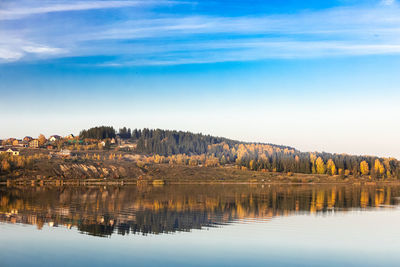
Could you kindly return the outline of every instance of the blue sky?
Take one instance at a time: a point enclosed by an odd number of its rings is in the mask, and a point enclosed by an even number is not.
[[[98,125],[179,129],[213,134],[241,140],[267,142],[290,145],[305,151],[323,151],[400,157],[399,123],[400,77],[400,6],[396,0],[258,1],[64,1],[2,0],[0,4],[0,112],[1,125],[0,138],[29,135],[78,133],[80,129]]]

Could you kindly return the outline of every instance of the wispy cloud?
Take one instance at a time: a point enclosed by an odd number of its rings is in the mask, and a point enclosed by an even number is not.
[[[393,0],[383,0],[380,2],[384,5],[388,6],[392,5],[397,1]]]
[[[10,62],[19,60],[25,57],[26,58],[32,57],[35,58],[47,58],[56,56],[57,57],[61,56],[66,53],[67,53],[67,49],[63,48],[54,47],[47,45],[39,44],[34,42],[19,38],[13,37],[10,35],[4,35],[0,34],[0,62]],[[6,36],[6,38],[1,38],[2,36]]]
[[[222,16],[187,13],[174,14],[170,12],[151,13],[151,8],[139,15],[133,12],[137,6],[167,4],[173,5],[185,2],[163,1],[103,1],[90,1],[43,5],[35,9],[15,8],[13,14],[9,13],[7,21],[3,20],[3,29],[0,33],[0,61],[35,60],[39,58],[112,56],[113,61],[105,61],[99,65],[106,66],[147,65],[161,65],[256,60],[272,58],[299,58],[394,54],[400,54],[400,9],[394,2],[369,6],[342,7],[315,11],[306,11],[294,14],[272,14],[261,16]],[[40,13],[65,11],[67,15],[69,11],[98,9],[103,8],[123,8],[130,7],[122,16],[95,24],[88,18],[77,19],[73,18],[66,24],[67,16],[53,16],[51,22],[20,17]]]
[[[42,14],[46,13],[63,12],[77,11],[101,9],[120,8],[126,7],[143,6],[165,5],[172,4],[182,3],[184,2],[170,1],[150,1],[152,0],[144,1],[112,1],[114,0],[106,1],[67,1],[16,1],[15,2],[5,6],[0,12],[0,20],[19,19],[28,16]]]

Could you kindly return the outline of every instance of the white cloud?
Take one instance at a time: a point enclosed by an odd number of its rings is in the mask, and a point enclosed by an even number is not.
[[[389,6],[394,4],[395,2],[395,0],[381,0],[381,3],[384,5]]]
[[[77,11],[99,9],[120,8],[127,7],[140,6],[163,5],[183,3],[184,2],[170,1],[154,1],[148,0],[150,1],[79,1],[75,2],[67,1],[55,1],[33,2],[29,1],[23,2],[18,2],[17,5],[11,7],[7,9],[0,10],[0,20],[4,20],[19,19],[27,16],[47,13],[60,12]]]
[[[34,58],[39,57],[59,56],[59,55],[67,52],[65,49],[43,45],[24,40],[24,39],[8,37],[8,39],[3,38],[0,42],[0,62],[8,62],[17,61],[25,57],[30,56]]]
[[[15,60],[70,56],[113,56],[115,60],[99,63],[101,65],[114,66],[137,65],[161,65],[255,60],[273,58],[299,58],[393,54],[400,54],[400,8],[396,5],[389,7],[379,5],[374,7],[358,7],[336,8],[318,11],[253,17],[227,17],[196,15],[189,16],[170,14],[161,14],[144,13],[140,16],[125,14],[124,19],[109,20],[97,25],[88,20],[77,21],[73,19],[69,21],[62,16],[49,23],[32,20],[25,24],[11,24],[0,30],[0,59]],[[143,4],[143,1],[89,1],[71,3],[42,5],[31,10],[25,8],[15,7],[12,16],[51,12],[120,7]],[[162,1],[156,3],[180,3],[184,2]],[[154,1],[145,3],[157,5]]]
[[[13,50],[3,47],[0,46],[0,62],[4,62],[15,61],[19,59],[23,56],[23,53]]]
[[[43,46],[21,46],[22,50],[29,53],[42,54],[58,54],[66,52],[63,49],[51,47]]]

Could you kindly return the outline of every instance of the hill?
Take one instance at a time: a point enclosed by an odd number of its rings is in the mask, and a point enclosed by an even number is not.
[[[136,167],[144,171],[146,165],[155,164],[166,164],[170,167],[184,166],[193,167],[224,167],[237,169],[271,173],[279,173],[291,176],[293,173],[337,176],[344,178],[351,176],[367,179],[400,179],[400,162],[393,158],[382,158],[374,156],[361,156],[320,152],[302,152],[292,147],[265,143],[259,143],[243,142],[222,137],[179,131],[155,129],[137,129],[131,130],[124,127],[117,132],[113,127],[102,126],[80,131],[80,136],[73,138],[62,138],[48,145],[44,142],[40,149],[34,149],[26,148],[21,150],[18,156],[5,152],[0,154],[0,175],[17,177],[30,176],[34,173],[39,176],[43,173],[48,173],[47,178],[56,176],[96,178],[97,174],[101,177],[137,177],[136,173],[140,173]],[[64,170],[59,170],[60,166],[65,166]],[[67,164],[78,164],[72,167]],[[94,169],[88,172],[86,168]],[[115,170],[122,167],[120,171]],[[172,172],[171,167],[168,172]]]

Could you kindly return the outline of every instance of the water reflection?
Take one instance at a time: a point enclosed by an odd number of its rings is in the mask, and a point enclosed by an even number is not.
[[[363,186],[327,185],[322,186],[310,185],[295,186],[290,185],[171,185],[158,187],[150,186],[141,186],[55,187],[0,187],[0,222],[29,224],[36,225],[40,230],[46,223],[50,226],[64,226],[70,228],[77,228],[81,233],[105,237],[115,233],[123,235],[131,233],[136,234],[151,234],[170,233],[217,226],[254,219],[266,221],[276,216],[284,216],[300,214],[324,214],[358,209],[385,208],[397,205],[397,199],[400,195],[400,186]]]

